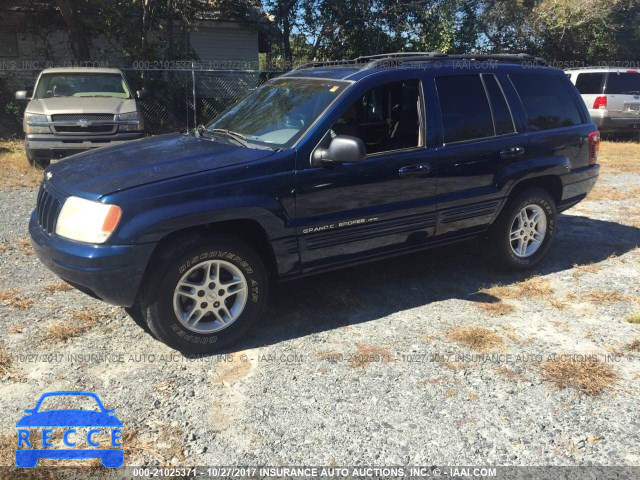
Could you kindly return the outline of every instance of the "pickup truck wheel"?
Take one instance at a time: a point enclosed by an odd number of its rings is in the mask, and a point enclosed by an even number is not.
[[[495,249],[498,261],[506,268],[513,270],[523,270],[531,268],[540,262],[546,255],[555,236],[557,213],[555,202],[549,193],[542,189],[532,188],[521,193],[509,201],[500,215],[491,231],[490,240]]]
[[[170,346],[186,353],[210,353],[228,346],[240,339],[250,327],[263,313],[267,298],[268,278],[266,269],[258,254],[241,240],[225,235],[216,235],[182,245],[176,245],[170,259],[161,261],[143,289],[142,310],[149,327],[156,337]]]

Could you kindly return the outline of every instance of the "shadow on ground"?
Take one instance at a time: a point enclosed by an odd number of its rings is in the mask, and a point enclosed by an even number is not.
[[[522,273],[505,272],[491,262],[491,258],[482,254],[479,242],[473,241],[393,258],[273,285],[271,289],[269,306],[265,317],[251,329],[247,338],[233,347],[230,351],[259,347],[328,330],[378,319],[397,312],[448,299],[461,299],[480,302],[498,302],[497,298],[476,292],[495,283],[507,285],[521,281],[533,275],[545,275],[571,269],[575,266],[601,262],[614,255],[621,255],[640,245],[640,229],[618,223],[571,215],[560,215],[558,234],[546,260],[534,270]],[[140,325],[140,318],[135,319]]]

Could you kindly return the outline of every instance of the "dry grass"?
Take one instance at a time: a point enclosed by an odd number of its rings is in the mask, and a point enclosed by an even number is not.
[[[63,292],[73,290],[73,287],[67,283],[63,281],[59,281],[59,282],[52,283],[44,286],[43,289],[47,292],[52,293],[59,292]]]
[[[15,456],[16,434],[5,434],[0,436],[0,467],[6,467],[15,465]]]
[[[34,305],[34,301],[26,297],[26,296],[16,289],[8,289],[0,291],[0,303],[10,306],[19,310],[25,310],[29,309]]]
[[[34,254],[34,250],[31,241],[28,237],[24,237],[26,238],[22,238],[18,239],[17,244],[17,250],[26,255],[32,255]]]
[[[106,318],[105,314],[96,310],[78,310],[71,313],[69,320],[62,322],[54,322],[46,326],[44,338],[56,341],[65,341],[79,336],[95,326],[101,320]]]
[[[494,332],[483,327],[479,326],[463,327],[455,326],[448,332],[447,336],[453,340],[462,343],[475,350],[482,351],[487,351],[497,349],[503,347],[503,338]]]
[[[39,185],[43,177],[43,172],[34,168],[29,166],[24,149],[24,143],[20,140],[2,142],[2,146],[0,146],[0,168],[2,172],[0,176],[0,188],[34,187]]]
[[[607,389],[615,385],[618,380],[618,376],[611,366],[593,357],[588,357],[584,359],[575,359],[570,357],[566,359],[545,361],[541,366],[541,372],[543,380],[554,383],[559,389],[572,388],[586,395],[594,396],[600,394]]]
[[[513,305],[500,301],[496,302],[481,302],[477,304],[478,307],[487,313],[493,316],[500,316],[507,315],[515,311],[515,307]]]
[[[640,312],[636,312],[634,313],[629,315],[625,318],[626,322],[634,324],[640,324]]]
[[[607,303],[615,303],[627,301],[634,301],[633,297],[621,293],[613,290],[595,289],[581,296],[583,299],[592,303],[598,304]]]
[[[562,310],[567,309],[570,305],[571,304],[563,299],[556,298],[553,298],[549,300],[550,305],[557,309]]]
[[[246,377],[250,372],[252,366],[249,358],[244,354],[235,354],[227,360],[218,362],[217,366],[216,379],[215,381],[219,383],[232,383]]]
[[[637,338],[633,340],[627,345],[627,349],[630,350],[638,352],[640,352],[640,338]]]
[[[636,173],[640,172],[640,144],[636,142],[612,142],[606,141],[601,143],[599,155],[599,162],[603,173]]]
[[[388,349],[383,347],[379,347],[374,345],[369,345],[358,343],[357,346],[357,351],[349,360],[349,364],[353,367],[359,367],[366,368],[369,364],[374,362],[379,363],[387,363],[397,360]]]
[[[18,334],[23,332],[22,327],[19,325],[14,325],[10,327],[9,327],[7,331],[11,334]]]
[[[3,347],[0,347],[0,377],[10,373],[12,360],[11,358]]]
[[[521,381],[526,381],[528,380],[525,376],[520,373],[516,372],[516,371],[506,367],[500,367],[495,370],[495,372],[507,378],[512,381],[516,382]]]
[[[490,287],[479,290],[478,293],[495,297],[502,300],[507,299],[532,298],[547,299],[554,293],[550,281],[538,276],[533,276],[523,281],[509,285],[494,285]]]

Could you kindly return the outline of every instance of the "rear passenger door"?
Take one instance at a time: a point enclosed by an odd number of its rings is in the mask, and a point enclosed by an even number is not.
[[[437,162],[438,176],[436,192],[438,216],[437,235],[447,235],[473,233],[486,228],[500,208],[504,194],[495,183],[495,176],[499,170],[510,163],[522,160],[528,156],[526,138],[516,133],[516,125],[502,86],[504,79],[493,73],[460,73],[454,74],[435,75],[433,84],[434,94],[440,106],[435,109],[441,116],[441,145],[438,149]]]

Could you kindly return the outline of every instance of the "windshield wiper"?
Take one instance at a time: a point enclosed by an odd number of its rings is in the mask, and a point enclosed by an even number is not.
[[[205,131],[216,134],[222,134],[227,136],[231,138],[244,147],[248,147],[249,145],[245,136],[237,132],[231,131],[226,129],[222,129],[216,128],[217,129],[207,130]]]
[[[204,137],[205,138],[211,138],[210,136],[206,135],[208,131],[207,131],[206,127],[202,124],[199,124],[194,130],[194,134],[196,138]]]

